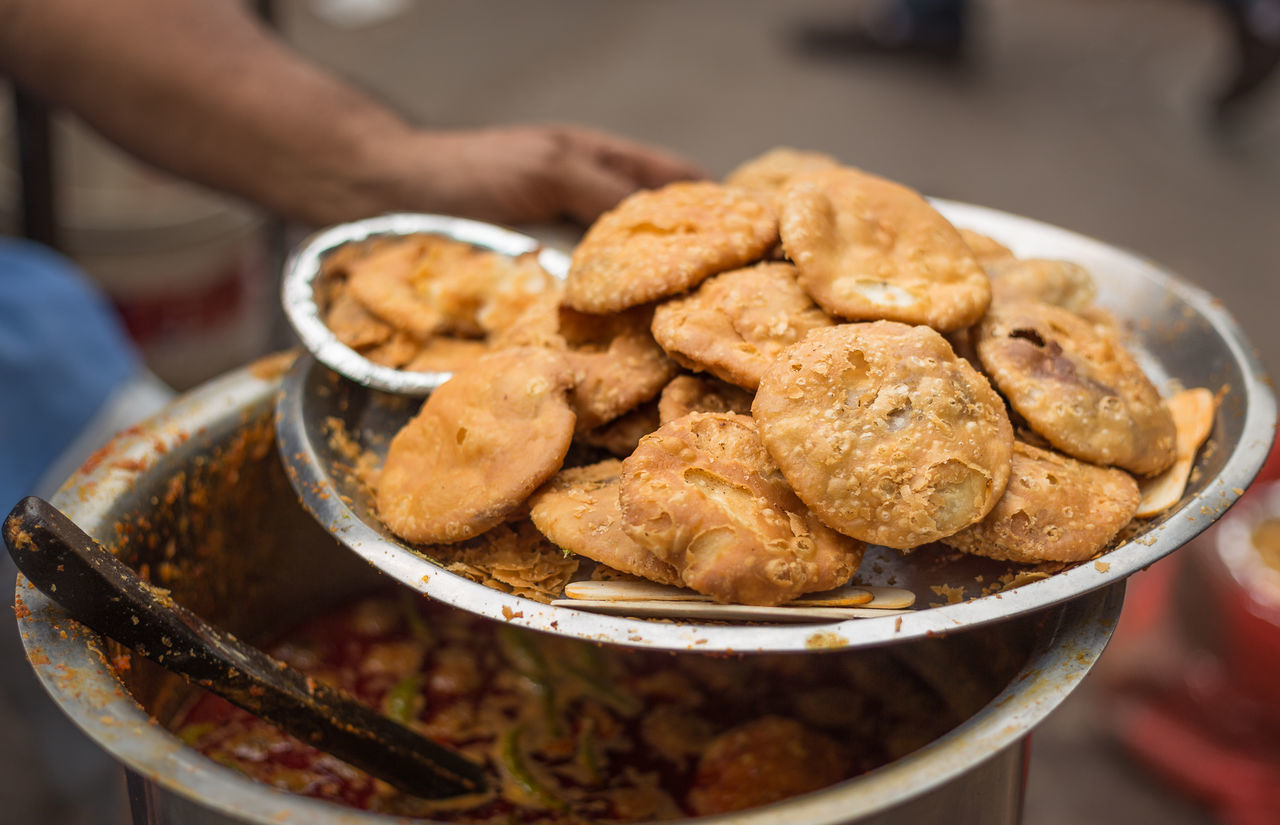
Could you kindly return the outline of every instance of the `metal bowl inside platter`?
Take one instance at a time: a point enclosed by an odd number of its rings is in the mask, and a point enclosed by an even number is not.
[[[917,593],[917,609],[909,614],[805,625],[741,625],[660,621],[606,616],[542,604],[495,590],[448,572],[386,530],[375,516],[366,489],[346,470],[351,458],[334,446],[333,427],[338,426],[364,450],[384,455],[387,439],[416,411],[417,403],[346,382],[310,359],[301,359],[287,377],[279,416],[281,445],[298,469],[293,480],[306,508],[354,552],[403,583],[431,597],[479,614],[540,630],[625,645],[716,651],[778,651],[870,646],[927,637],[1002,620],[1055,605],[1116,582],[1169,554],[1213,523],[1251,482],[1269,451],[1275,429],[1276,400],[1259,361],[1233,319],[1210,294],[1179,279],[1137,255],[1063,229],[986,208],[946,201],[933,202],[954,224],[989,235],[1021,257],[1059,258],[1084,265],[1097,281],[1098,303],[1126,323],[1135,356],[1164,395],[1180,387],[1205,387],[1223,394],[1208,446],[1200,451],[1190,483],[1178,507],[1144,523],[1137,535],[1095,561],[1083,563],[1041,579],[999,589],[998,582],[1015,580],[1022,567],[928,547],[907,554],[871,547],[854,581],[907,588]]]
[[[537,250],[540,265],[551,274],[562,278],[567,270],[569,258],[557,250],[543,247],[535,239],[495,225],[456,217],[426,214],[396,213],[344,224],[317,232],[302,242],[292,253],[286,263],[282,283],[282,301],[286,316],[308,350],[323,364],[361,385],[388,392],[422,397],[448,378],[448,373],[403,371],[374,363],[342,343],[324,323],[316,292],[324,256],[339,246],[380,236],[400,236],[420,234],[441,235],[509,256],[516,256]]]
[[[283,365],[269,362],[239,371],[188,393],[157,418],[116,438],[62,488],[53,502],[85,530],[172,593],[174,599],[247,640],[266,640],[302,620],[387,580],[325,533],[298,503],[273,443],[272,411]],[[1124,588],[1119,584],[1055,608],[945,639],[926,639],[870,653],[907,661],[928,661],[948,704],[967,707],[960,726],[881,768],[817,792],[759,809],[701,820],[709,825],[885,825],[889,823],[946,821],[950,825],[1010,825],[1019,821],[1028,733],[1076,687],[1102,652],[1118,618]],[[392,825],[406,820],[360,812],[260,784],[197,753],[154,719],[169,719],[186,689],[138,655],[123,670],[112,666],[123,651],[69,619],[58,606],[19,578],[19,627],[31,665],[63,712],[128,770],[134,822],[149,825],[201,825],[307,823],[318,825]],[[986,680],[976,705],[965,705],[960,684]],[[852,650],[806,656],[817,668],[829,657],[869,654]]]

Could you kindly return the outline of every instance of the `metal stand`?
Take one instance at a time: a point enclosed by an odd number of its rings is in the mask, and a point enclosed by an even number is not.
[[[16,158],[20,179],[19,230],[22,236],[60,250],[56,211],[53,134],[49,107],[15,86],[13,94],[16,134]]]

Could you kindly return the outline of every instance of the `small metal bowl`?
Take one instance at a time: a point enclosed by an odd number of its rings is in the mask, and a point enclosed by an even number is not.
[[[374,363],[341,342],[325,323],[316,293],[325,257],[339,246],[380,236],[438,235],[513,257],[537,250],[539,263],[553,276],[564,279],[570,260],[560,251],[542,246],[536,239],[492,224],[442,215],[397,213],[343,224],[313,234],[297,247],[286,262],[282,285],[282,300],[285,313],[305,348],[330,369],[363,386],[398,395],[425,396],[450,377],[448,372],[422,372],[401,370]]]

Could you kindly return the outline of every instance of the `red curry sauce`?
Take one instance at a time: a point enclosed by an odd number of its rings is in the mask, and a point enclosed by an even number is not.
[[[453,822],[498,823],[573,823],[671,819],[752,807],[818,789],[881,765],[931,740],[959,722],[957,709],[916,673],[882,652],[725,658],[612,648],[524,631],[446,608],[401,591],[368,598],[312,621],[268,649],[273,655],[430,736],[489,764],[496,781],[493,794],[436,803],[407,796],[209,694],[201,694],[172,725],[184,740],[211,758],[276,787],[362,809]]]

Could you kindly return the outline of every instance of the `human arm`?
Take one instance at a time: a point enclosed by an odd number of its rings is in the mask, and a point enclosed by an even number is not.
[[[699,175],[689,164],[654,149],[599,132],[565,126],[526,126],[465,131],[418,129],[364,93],[297,56],[255,22],[241,3],[225,0],[0,0],[0,69],[37,96],[73,111],[110,140],[141,158],[178,175],[242,196],[288,217],[316,225],[397,210],[443,212],[508,223],[534,222],[569,217],[586,223],[634,189]]]

